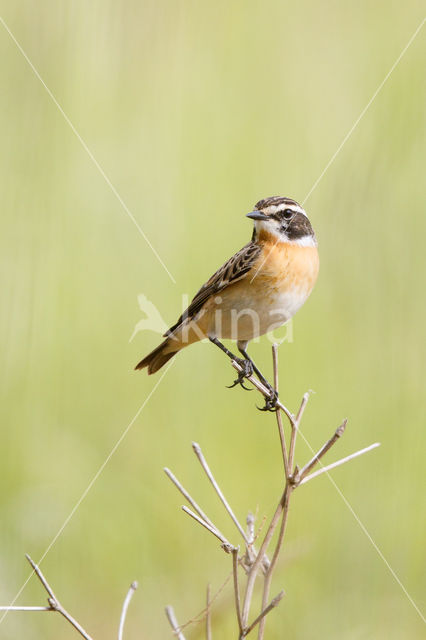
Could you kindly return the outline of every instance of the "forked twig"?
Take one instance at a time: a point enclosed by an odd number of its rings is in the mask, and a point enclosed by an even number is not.
[[[203,520],[209,524],[212,528],[216,528],[212,521],[208,517],[198,504],[192,497],[189,493],[183,486],[173,473],[165,466],[164,471],[169,478],[176,487]]]
[[[89,634],[69,613],[61,604],[58,599],[49,583],[39,567],[27,553],[26,557],[34,572],[48,594],[48,602],[49,606],[0,606],[0,610],[7,611],[30,611],[57,612],[63,616],[74,628],[81,636],[87,640],[93,640]],[[128,608],[133,595],[138,586],[136,581],[131,584],[127,594],[123,603],[120,619],[118,633],[118,640],[123,640],[123,630]]]
[[[83,628],[66,610],[60,603],[48,582],[38,566],[27,553],[25,556],[48,594],[48,602],[50,606],[50,610],[56,611],[62,615],[80,634],[83,637],[87,640],[92,640],[91,636],[86,632]]]

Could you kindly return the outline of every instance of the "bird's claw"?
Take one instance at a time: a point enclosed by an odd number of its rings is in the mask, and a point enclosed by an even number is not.
[[[277,404],[278,402],[278,392],[271,387],[269,390],[271,394],[267,397],[265,397],[265,404],[263,407],[259,407],[256,405],[259,410],[264,412],[268,411],[272,412],[276,412],[280,409]]]
[[[251,376],[254,372],[252,364],[250,360],[244,359],[236,359],[236,362],[243,368],[238,374],[238,376],[231,385],[227,385],[227,388],[232,388],[239,384],[244,390],[248,391],[252,391],[252,389],[245,386],[244,383],[244,379]]]

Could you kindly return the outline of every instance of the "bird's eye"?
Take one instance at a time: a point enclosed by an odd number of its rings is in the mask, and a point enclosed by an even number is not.
[[[285,209],[283,213],[283,215],[284,219],[289,220],[293,217],[295,212],[293,210],[289,209]]]

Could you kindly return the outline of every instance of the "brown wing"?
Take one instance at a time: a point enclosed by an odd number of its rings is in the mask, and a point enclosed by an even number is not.
[[[187,310],[182,314],[178,320],[163,336],[168,336],[181,324],[184,319],[194,317],[210,297],[218,293],[230,285],[242,278],[252,267],[261,252],[261,248],[257,244],[250,242],[234,255],[212,275],[208,281],[201,287],[192,300]]]

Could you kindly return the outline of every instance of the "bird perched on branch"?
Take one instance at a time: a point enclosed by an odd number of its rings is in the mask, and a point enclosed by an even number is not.
[[[206,338],[219,347],[230,358],[240,364],[242,370],[232,386],[243,383],[245,378],[255,374],[271,393],[262,410],[274,410],[277,399],[277,393],[253,363],[246,350],[249,341],[280,326],[289,320],[305,302],[312,290],[318,275],[319,263],[316,238],[310,222],[303,208],[295,201],[289,198],[276,196],[260,200],[247,216],[255,221],[251,240],[211,276],[195,295],[188,308],[177,321],[164,335],[165,340],[137,364],[136,369],[148,368],[148,374],[155,373],[171,358],[184,347]],[[219,338],[235,340],[243,358],[238,358],[220,342]]]

